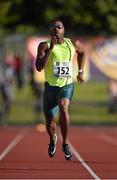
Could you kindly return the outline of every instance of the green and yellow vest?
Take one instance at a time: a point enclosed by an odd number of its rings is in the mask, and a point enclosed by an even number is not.
[[[64,43],[62,44],[56,44],[52,50],[49,56],[48,62],[44,70],[45,76],[45,81],[49,83],[49,85],[54,86],[63,87],[65,85],[69,84],[73,82],[72,77],[72,61],[75,53],[75,49],[70,39],[66,38],[64,38]],[[50,41],[51,40],[47,41],[48,47],[50,47]]]

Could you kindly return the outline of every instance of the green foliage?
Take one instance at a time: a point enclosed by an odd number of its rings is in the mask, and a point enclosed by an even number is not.
[[[81,0],[72,0],[74,1],[68,0],[50,0],[46,1],[42,0],[35,0],[31,1],[27,0],[14,0],[10,1],[9,0],[5,1],[1,1],[0,5],[1,9],[0,14],[0,19],[1,29],[5,29],[9,32],[15,32],[20,30],[20,31],[24,32],[29,32],[33,30],[33,32],[38,32],[38,29],[47,28],[48,23],[53,19],[60,17],[63,20],[65,25],[68,30],[68,32],[74,32],[78,34],[86,34],[93,35],[102,33],[109,34],[116,34],[117,32],[117,5],[116,0]],[[25,25],[25,28],[21,28],[24,27]],[[25,29],[30,29],[28,30]]]

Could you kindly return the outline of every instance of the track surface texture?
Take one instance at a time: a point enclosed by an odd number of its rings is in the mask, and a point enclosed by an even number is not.
[[[86,127],[74,126],[70,126],[69,131],[68,142],[71,148],[73,154],[73,158],[71,161],[67,161],[64,157],[61,146],[62,142],[61,141],[60,130],[58,126],[57,133],[58,133],[57,152],[53,158],[48,157],[48,149],[49,139],[47,133],[42,129],[37,128],[37,126],[33,127],[13,127],[5,126],[7,127],[0,126],[0,179],[69,179],[111,179],[117,179],[117,127],[92,127],[88,126]]]

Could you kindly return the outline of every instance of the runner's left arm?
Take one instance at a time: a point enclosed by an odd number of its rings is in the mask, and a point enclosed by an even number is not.
[[[78,83],[83,83],[84,81],[84,75],[83,77],[84,73],[84,68],[86,57],[86,52],[84,47],[82,43],[78,40],[76,41],[75,41],[74,45],[76,50],[77,56],[78,69],[78,73],[77,78]]]

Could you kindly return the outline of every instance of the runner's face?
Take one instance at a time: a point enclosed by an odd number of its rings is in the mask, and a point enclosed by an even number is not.
[[[58,40],[59,39],[62,39],[64,35],[64,26],[62,22],[60,21],[55,21],[54,23],[50,24],[49,30],[50,30],[51,37],[56,36]]]

